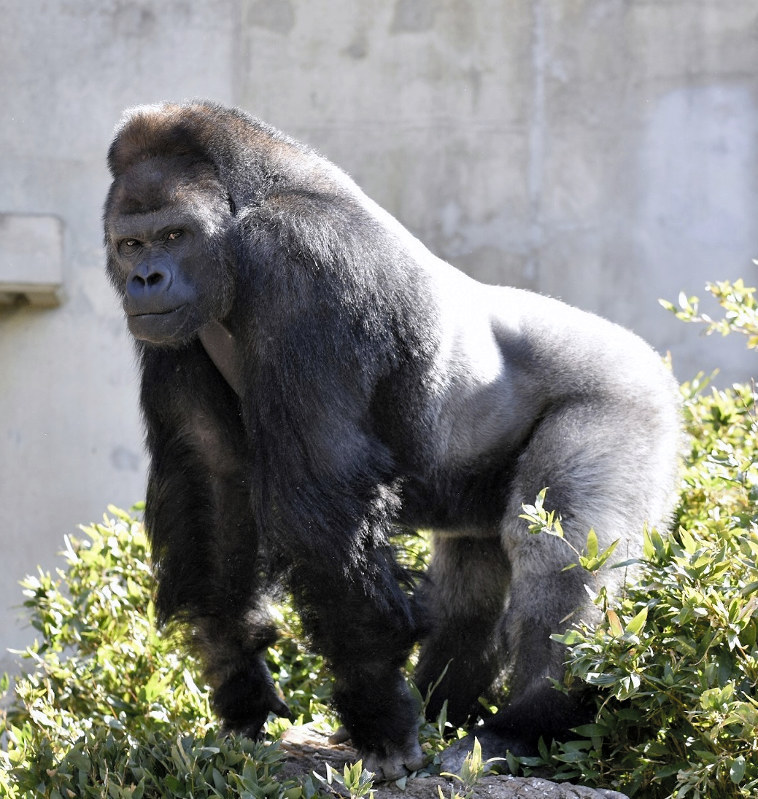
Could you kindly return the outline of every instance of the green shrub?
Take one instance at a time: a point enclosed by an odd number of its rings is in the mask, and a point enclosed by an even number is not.
[[[217,738],[205,688],[200,683],[198,666],[174,637],[156,632],[145,534],[141,524],[125,512],[110,508],[113,517],[85,529],[86,539],[65,538],[65,567],[53,575],[43,572],[22,582],[32,625],[41,637],[23,654],[29,663],[25,675],[16,682],[5,720],[4,751],[0,751],[0,796],[69,799],[75,797],[144,798],[169,796],[216,797],[266,797],[288,799],[311,796],[316,792],[313,785],[273,781],[281,756],[276,744],[257,743],[245,738]],[[275,679],[287,687],[288,703],[301,722],[323,719],[329,711],[324,703],[328,690],[318,657],[302,657],[292,624],[293,615],[281,609],[282,645],[270,653]]]

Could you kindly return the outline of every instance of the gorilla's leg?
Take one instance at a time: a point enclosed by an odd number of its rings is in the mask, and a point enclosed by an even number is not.
[[[508,703],[493,717],[485,721],[484,736],[480,736],[485,756],[502,756],[506,749],[517,755],[534,754],[540,737],[564,740],[572,727],[590,720],[583,709],[582,696],[578,694],[565,695],[552,687],[552,680],[561,681],[564,672],[565,646],[549,638],[552,634],[564,631],[573,621],[588,620],[594,614],[584,584],[590,577],[579,567],[564,572],[558,564],[550,571],[535,565],[543,561],[558,560],[560,556],[551,544],[564,544],[555,538],[545,542],[546,536],[538,536],[528,555],[514,560],[509,606],[502,622],[502,636],[508,656]],[[497,737],[487,740],[493,732]]]
[[[463,538],[435,535],[433,556],[420,598],[431,620],[431,631],[423,643],[415,676],[416,683],[423,697],[439,681],[429,700],[426,712],[429,719],[436,719],[446,699],[448,720],[458,727],[477,710],[477,699],[489,689],[502,666],[502,652],[497,639],[497,627],[503,612],[509,569],[499,538]]]
[[[624,578],[624,570],[604,570],[598,580],[578,566],[564,570],[578,558],[569,545],[582,551],[590,527],[596,531],[601,549],[620,538],[619,560],[638,555],[645,521],[659,523],[667,503],[668,485],[662,485],[654,469],[649,474],[643,466],[660,458],[660,448],[671,442],[658,440],[656,425],[647,418],[643,408],[594,406],[588,403],[567,406],[548,416],[534,432],[529,444],[521,454],[501,530],[503,547],[511,567],[508,606],[502,622],[502,641],[507,653],[509,702],[477,732],[485,757],[502,756],[507,749],[518,755],[534,754],[540,736],[547,740],[565,737],[571,728],[588,720],[582,693],[563,694],[552,687],[551,680],[561,680],[564,674],[565,647],[549,637],[581,621],[593,621],[599,613],[584,586],[597,591],[603,583],[613,592]],[[530,503],[547,486],[546,506],[560,514],[565,540],[545,534],[529,534],[525,521],[519,518],[523,503]],[[471,736],[450,749],[443,761],[447,769],[457,768],[472,744]]]
[[[501,621],[500,632],[508,666],[506,685],[508,689],[508,703],[467,736],[449,747],[442,755],[442,770],[458,772],[473,745],[474,736],[480,741],[483,759],[502,757],[509,751],[516,756],[535,755],[539,738],[565,740],[573,726],[592,721],[583,691],[564,694],[553,688],[551,680],[561,681],[564,671],[565,647],[549,638],[552,634],[563,631],[575,620],[592,616],[592,609],[584,607],[586,594],[582,580],[588,576],[578,567],[564,572],[559,568],[550,573],[539,567],[530,570],[530,559],[536,565],[545,557],[556,556],[551,545],[545,553],[539,545],[532,547],[527,563],[516,561],[513,565],[513,576],[508,609]],[[563,544],[558,539],[551,539],[549,544]]]

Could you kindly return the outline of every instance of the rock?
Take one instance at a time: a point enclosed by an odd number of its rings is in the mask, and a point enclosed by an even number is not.
[[[283,779],[294,778],[303,779],[314,772],[325,778],[327,764],[341,776],[345,763],[352,763],[359,759],[358,752],[345,742],[330,743],[328,733],[320,731],[311,725],[288,728],[282,736],[281,745],[287,757],[279,776]],[[565,783],[556,783],[540,777],[516,777],[509,775],[487,775],[478,781],[471,795],[472,799],[593,799],[628,799],[623,794],[610,790],[596,789]],[[439,788],[446,799],[457,792],[464,795],[465,789],[457,781],[436,775],[420,773],[404,781],[373,784],[374,799],[439,799]],[[336,796],[350,794],[334,781],[330,787]]]

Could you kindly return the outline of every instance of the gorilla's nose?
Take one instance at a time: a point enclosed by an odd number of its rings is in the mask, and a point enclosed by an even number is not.
[[[181,303],[179,298],[173,297],[172,284],[174,284],[174,275],[170,266],[164,259],[144,260],[131,271],[126,283],[126,298],[125,307],[129,315],[159,313],[172,309]]]

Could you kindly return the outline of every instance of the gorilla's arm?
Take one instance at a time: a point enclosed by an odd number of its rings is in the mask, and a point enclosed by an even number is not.
[[[245,426],[251,441],[252,506],[267,550],[277,551],[289,566],[289,584],[311,640],[329,661],[336,679],[333,703],[371,768],[389,778],[420,767],[422,759],[416,738],[417,714],[399,671],[419,630],[406,579],[394,559],[389,541],[399,501],[394,485],[396,466],[389,450],[377,437],[371,421],[371,405],[377,383],[398,367],[399,343],[387,320],[371,283],[372,253],[361,240],[364,256],[359,273],[352,262],[359,257],[353,247],[355,233],[341,227],[333,203],[299,194],[273,199],[273,209],[256,209],[240,224],[249,226],[249,233],[240,237],[249,247],[239,261],[255,265],[255,279],[245,283],[244,316],[233,313],[228,322],[240,347],[257,355],[242,362],[243,385],[249,388],[242,401]],[[320,238],[304,236],[302,225],[318,230]]]
[[[394,560],[389,540],[399,500],[389,483],[391,463],[387,452],[361,425],[341,400],[348,388],[334,378],[324,382],[324,365],[320,366],[321,379],[308,390],[298,380],[308,376],[301,368],[292,368],[298,379],[288,395],[302,391],[301,413],[292,413],[293,403],[285,408],[272,391],[245,406],[257,444],[253,460],[254,508],[258,509],[260,529],[265,531],[267,549],[280,552],[289,566],[289,584],[306,630],[315,647],[327,658],[335,677],[333,703],[370,769],[390,779],[420,767],[423,760],[416,738],[417,715],[400,670],[418,633],[413,603],[402,586],[404,576]],[[330,403],[338,412],[329,412]]]
[[[212,700],[217,711],[229,726],[256,736],[270,711],[287,716],[288,710],[279,699],[261,653],[277,636],[262,604],[265,586],[259,576],[263,572],[249,512],[249,481],[244,469],[249,460],[240,416],[239,401],[211,363],[198,341],[183,350],[142,347],[143,377],[141,397],[151,458],[146,507],[146,527],[150,536],[158,584],[156,603],[160,622],[179,621],[190,625],[192,644],[203,660],[206,678],[214,689]]]

